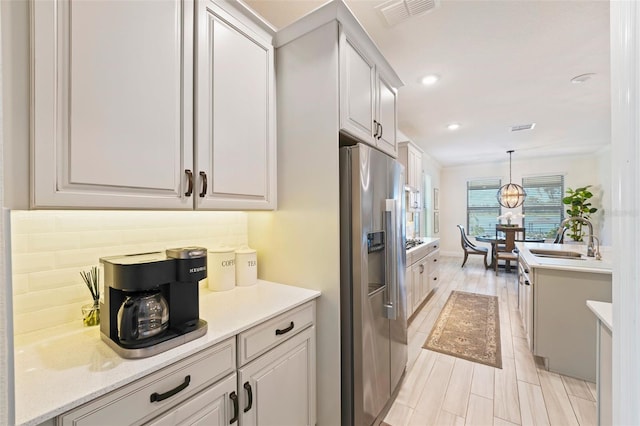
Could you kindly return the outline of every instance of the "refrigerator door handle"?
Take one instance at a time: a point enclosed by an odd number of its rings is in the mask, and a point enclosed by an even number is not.
[[[386,249],[387,293],[387,303],[384,304],[385,317],[392,320],[397,319],[398,295],[397,270],[396,255],[397,246],[396,241],[397,240],[396,229],[397,201],[394,199],[385,199],[385,230],[386,238],[385,245]]]

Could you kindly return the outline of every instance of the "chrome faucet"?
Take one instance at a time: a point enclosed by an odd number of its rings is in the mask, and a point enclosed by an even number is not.
[[[566,224],[573,221],[578,221],[583,223],[587,225],[589,229],[589,237],[587,249],[587,257],[595,257],[594,242],[593,226],[590,221],[581,217],[569,217],[561,222],[558,232],[563,232]],[[599,257],[599,248],[597,251]]]

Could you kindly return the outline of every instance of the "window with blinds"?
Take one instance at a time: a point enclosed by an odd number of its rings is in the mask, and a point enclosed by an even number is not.
[[[522,208],[524,216],[523,221],[526,230],[526,236],[529,238],[553,238],[563,218],[563,212],[564,208],[562,201],[564,190],[564,178],[561,174],[560,175],[546,176],[526,177],[522,179],[522,185],[525,190],[527,195]]]
[[[494,235],[495,231],[495,226],[499,220],[497,218],[500,214],[500,206],[497,199],[497,192],[501,185],[501,181],[498,177],[493,179],[485,179],[471,180],[467,182],[467,233],[472,236],[489,235]]]

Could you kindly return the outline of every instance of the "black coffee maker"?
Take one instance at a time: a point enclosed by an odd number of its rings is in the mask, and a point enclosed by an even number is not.
[[[100,326],[102,339],[120,355],[125,358],[143,358],[160,353],[206,334],[207,330],[207,323],[199,317],[199,291],[198,282],[207,276],[207,249],[199,247],[184,247],[158,252],[106,257],[99,259],[104,269],[104,301],[100,308]]]

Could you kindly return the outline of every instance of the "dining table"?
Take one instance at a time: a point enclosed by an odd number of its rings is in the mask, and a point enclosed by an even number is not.
[[[506,239],[501,237],[497,237],[494,235],[485,235],[481,236],[475,236],[476,241],[480,242],[489,243],[491,244],[491,259],[490,268],[493,269],[495,265],[496,259],[495,261],[498,245],[502,244],[502,245],[506,244]],[[545,243],[545,238],[535,238],[527,237],[524,240],[518,239],[514,240],[520,242]]]

